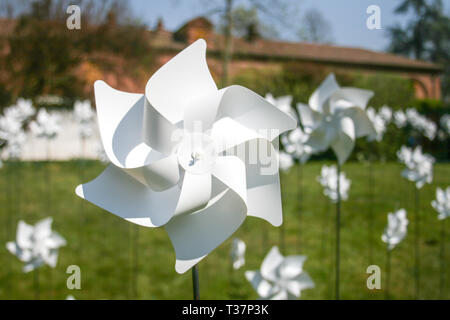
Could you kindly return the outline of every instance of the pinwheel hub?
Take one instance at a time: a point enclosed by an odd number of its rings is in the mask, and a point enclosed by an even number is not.
[[[194,174],[202,174],[211,172],[216,161],[217,154],[214,145],[213,141],[208,135],[201,133],[186,133],[178,147],[177,155],[179,164],[188,172]]]

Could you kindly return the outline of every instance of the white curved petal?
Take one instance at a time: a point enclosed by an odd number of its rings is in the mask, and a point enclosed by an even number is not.
[[[235,85],[227,88],[223,95],[217,116],[217,120],[228,117],[254,131],[260,135],[271,141],[284,132],[295,128],[298,122],[289,115],[281,111],[275,107],[265,99],[254,92],[244,87]]]
[[[239,159],[245,163],[246,172],[247,194],[248,215],[261,218],[276,226],[282,225],[282,209],[277,152],[271,143],[265,139],[257,139],[248,141],[237,146],[231,150],[229,149],[225,152],[230,155],[236,155]],[[239,152],[244,149],[247,152]]]
[[[268,298],[276,293],[275,290],[276,289],[271,283],[264,279],[259,271],[246,271],[245,274],[246,279],[249,281],[257,293],[258,293],[259,297],[267,299]]]
[[[321,152],[327,150],[332,142],[335,140],[338,133],[335,122],[330,122],[322,121],[310,134],[305,144],[312,148],[316,152]]]
[[[173,153],[175,147],[180,141],[182,137],[182,130],[178,128],[175,124],[173,124],[156,110],[154,106],[151,105],[147,98],[145,99],[143,115],[143,132],[142,136],[145,143],[152,148],[167,156]]]
[[[192,132],[205,132],[210,129],[211,129],[216,119],[218,109],[223,95],[226,89],[216,90],[194,98],[195,99],[190,100],[185,109],[184,116],[184,124],[183,129]]]
[[[296,277],[303,272],[303,265],[306,259],[306,256],[296,255],[298,256],[289,256],[284,259],[279,268],[280,277],[284,279],[292,279]]]
[[[206,60],[206,43],[202,38],[193,43],[174,57],[164,65],[151,77],[146,86],[145,95],[152,106],[163,116],[173,124],[183,120],[184,110],[188,101],[197,97],[217,91],[217,87],[209,71]]]
[[[36,269],[40,267],[45,264],[45,262],[44,260],[40,258],[37,258],[27,263],[23,266],[22,271],[25,273],[27,273]]]
[[[174,216],[186,214],[199,210],[205,207],[211,199],[212,188],[211,173],[199,174],[192,174],[188,172],[185,172],[181,189],[181,191],[175,211]]]
[[[375,128],[373,123],[367,115],[366,111],[358,107],[351,107],[345,111],[345,116],[350,117],[353,121],[355,128],[355,137],[357,138],[365,136],[373,136],[377,135]]]
[[[211,133],[211,137],[214,142],[216,152],[220,153],[228,149],[233,148],[245,142],[263,137],[259,135],[253,130],[249,129],[245,126],[234,120],[228,117],[225,117],[215,122],[212,128]]]
[[[304,128],[306,133],[308,133],[313,129],[317,122],[318,124],[322,119],[322,115],[318,112],[313,110],[307,105],[302,103],[298,103],[297,105],[297,109],[300,116],[300,120]]]
[[[296,297],[300,297],[301,293],[302,290],[315,287],[315,284],[307,273],[303,272],[304,273],[299,274],[296,278],[286,282],[286,288],[290,294],[294,295]]]
[[[165,158],[161,158],[161,154],[157,153],[154,157],[152,151],[148,159],[152,158],[151,163],[131,169],[122,169],[127,173],[133,177],[139,182],[155,191],[163,191],[172,187],[179,182],[180,176],[178,162],[176,155],[173,155]]]
[[[113,165],[109,165],[95,180],[77,187],[76,192],[78,196],[102,208],[131,222],[148,227],[155,227],[163,225],[172,218],[180,193],[180,189],[177,184],[171,188],[161,192],[155,192],[140,183],[129,175]]]
[[[212,171],[212,175],[218,179],[228,187],[230,188],[240,196],[244,203],[247,203],[247,198],[246,191],[247,187],[246,180],[246,172],[245,165],[243,161],[237,157],[233,156],[224,156],[217,158],[216,163]]]
[[[117,166],[122,168],[126,167],[126,160],[130,152],[143,142],[143,133],[142,128],[143,124],[144,98],[143,94],[136,94],[119,91],[111,87],[103,81],[96,81],[94,85],[95,97],[100,134],[105,153],[110,161]]]
[[[213,202],[204,209],[191,214],[178,216],[169,221],[165,228],[170,238],[176,253],[176,264],[175,268],[178,273],[183,273],[192,267],[218,246],[236,231],[245,219],[246,215],[246,205],[236,193],[229,188],[227,191],[215,198]]]
[[[369,101],[374,95],[373,91],[355,88],[342,88],[334,93],[330,100],[330,106],[336,111],[345,109],[351,107],[358,107],[364,111]]]
[[[19,247],[24,248],[29,248],[32,246],[32,242],[31,238],[33,234],[34,230],[34,227],[28,224],[21,220],[20,220],[18,224],[16,236],[16,240]]]
[[[340,88],[335,78],[335,75],[331,73],[321,84],[313,93],[310,97],[308,104],[314,111],[322,113],[324,112],[324,104],[336,91],[340,89]]]
[[[339,127],[338,134],[337,138],[332,142],[331,146],[337,157],[340,164],[342,165],[348,158],[353,150],[354,146],[355,136],[355,128],[353,122],[350,118],[346,117],[339,119],[338,123]]]
[[[24,250],[15,242],[7,242],[6,247],[9,252],[17,257],[20,261],[25,262],[27,262],[31,260],[32,258],[31,251],[29,250]]]
[[[34,237],[37,239],[43,239],[51,236],[52,232],[51,226],[53,221],[54,220],[50,217],[44,219],[37,222],[34,227]]]
[[[284,259],[284,258],[279,251],[278,247],[274,246],[269,252],[264,259],[261,266],[261,274],[263,277],[265,279],[276,282],[279,276],[276,273],[277,269],[282,263]]]

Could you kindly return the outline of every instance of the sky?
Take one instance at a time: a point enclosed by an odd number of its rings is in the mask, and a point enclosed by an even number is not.
[[[380,51],[386,50],[389,40],[386,35],[386,28],[398,23],[404,25],[410,16],[394,15],[394,9],[402,1],[398,0],[284,0],[299,12],[299,18],[309,9],[314,8],[321,12],[332,28],[332,39],[334,44],[342,46],[357,47]],[[190,19],[203,14],[214,7],[207,5],[212,2],[222,4],[225,0],[157,0],[130,0],[130,5],[135,15],[143,22],[150,26],[154,26],[159,17],[163,18],[165,26],[168,30],[175,30]],[[366,25],[366,21],[369,16],[366,11],[370,5],[376,5],[380,7],[381,30],[369,30]],[[282,28],[280,34],[284,40],[296,41],[296,34],[301,22],[300,18],[296,26]],[[450,6],[450,0],[444,0],[447,12]],[[245,3],[247,0],[235,0]]]

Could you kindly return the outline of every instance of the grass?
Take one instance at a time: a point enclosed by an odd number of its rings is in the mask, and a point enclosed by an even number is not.
[[[168,237],[163,228],[153,229],[135,226],[76,197],[73,190],[78,183],[90,181],[101,172],[104,166],[97,162],[75,162],[7,163],[0,171],[2,192],[0,199],[0,299],[34,299],[33,274],[21,273],[22,264],[6,250],[4,243],[15,238],[17,222],[22,219],[31,224],[47,216],[53,216],[55,229],[67,239],[68,245],[60,250],[60,258],[56,268],[43,267],[40,271],[40,299],[64,299],[69,293],[80,299],[192,299],[191,273],[177,274],[174,269],[175,256]],[[308,258],[304,267],[316,283],[316,288],[303,291],[301,299],[330,299],[334,297],[334,226],[335,208],[322,194],[322,190],[316,179],[324,162],[313,162],[302,167],[302,200],[300,217],[297,191],[298,183],[297,166],[281,176],[284,208],[285,254],[305,254]],[[414,185],[400,177],[402,167],[395,163],[377,163],[373,165],[375,195],[373,199],[374,231],[373,263],[381,267],[383,288],[386,257],[385,246],[380,237],[387,222],[387,213],[401,207],[407,209],[410,222],[409,235],[392,251],[390,295],[392,299],[414,299],[414,236]],[[352,181],[349,200],[342,204],[341,259],[341,299],[384,299],[384,290],[368,290],[366,270],[369,264],[368,235],[368,215],[369,191],[368,166],[360,163],[348,163],[342,169]],[[235,235],[247,243],[246,265],[238,271],[231,272],[229,254],[231,239],[226,241],[199,264],[201,299],[256,299],[257,295],[244,277],[245,270],[257,270],[271,246],[280,244],[280,230],[259,219],[249,217]],[[439,295],[440,262],[439,258],[440,224],[430,202],[435,196],[435,188],[450,185],[450,164],[436,164],[433,184],[424,186],[420,191],[421,236],[420,240],[421,266],[420,299],[450,299],[449,285],[443,296]],[[66,268],[73,264],[81,267],[81,290],[69,290],[66,286],[67,277]],[[446,253],[446,265],[450,267],[450,254]],[[445,240],[449,249],[450,229]]]

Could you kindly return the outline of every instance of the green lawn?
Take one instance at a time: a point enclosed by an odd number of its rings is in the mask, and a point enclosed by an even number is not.
[[[31,223],[48,216],[54,216],[54,228],[67,239],[68,245],[60,250],[60,259],[56,268],[43,267],[40,271],[40,294],[42,299],[64,299],[70,293],[78,299],[192,299],[191,273],[177,274],[174,269],[175,255],[164,229],[153,229],[135,226],[76,197],[74,190],[78,183],[88,181],[99,174],[105,166],[97,162],[7,164],[0,170],[2,191],[0,201],[0,299],[34,299],[33,274],[22,274],[20,262],[5,249],[5,242],[15,238],[16,226],[19,218]],[[298,168],[294,167],[287,173],[282,173],[282,182],[285,223],[285,254],[304,254],[308,256],[304,267],[316,283],[316,288],[303,291],[302,299],[329,299],[334,297],[334,228],[335,208],[322,194],[322,188],[315,180],[324,162],[313,162],[302,167],[302,198],[300,215],[297,191],[298,185]],[[414,186],[400,176],[401,165],[393,163],[378,163],[373,165],[375,195],[373,199],[374,229],[373,264],[379,265],[384,270],[386,254],[385,247],[380,238],[387,221],[387,212],[403,207],[407,209],[410,226],[408,237],[392,252],[391,296],[395,299],[412,299],[414,295],[413,267],[414,231]],[[349,200],[342,204],[341,259],[341,297],[345,299],[384,299],[384,290],[368,290],[366,286],[366,269],[369,264],[369,242],[368,233],[369,193],[368,164],[348,163],[342,169],[352,181]],[[247,243],[246,266],[235,272],[231,272],[229,254],[231,239],[226,241],[199,264],[201,299],[256,299],[257,295],[244,277],[244,271],[257,269],[271,246],[280,244],[281,230],[250,216],[235,235]],[[421,270],[420,297],[424,299],[438,299],[440,270],[439,250],[441,224],[430,204],[435,195],[435,188],[450,186],[450,164],[436,164],[434,182],[420,189],[421,236],[420,240]],[[80,266],[82,275],[81,290],[67,290],[66,285],[66,267],[73,264]],[[447,230],[446,265],[450,267],[450,230]],[[444,297],[450,299],[450,283]]]

